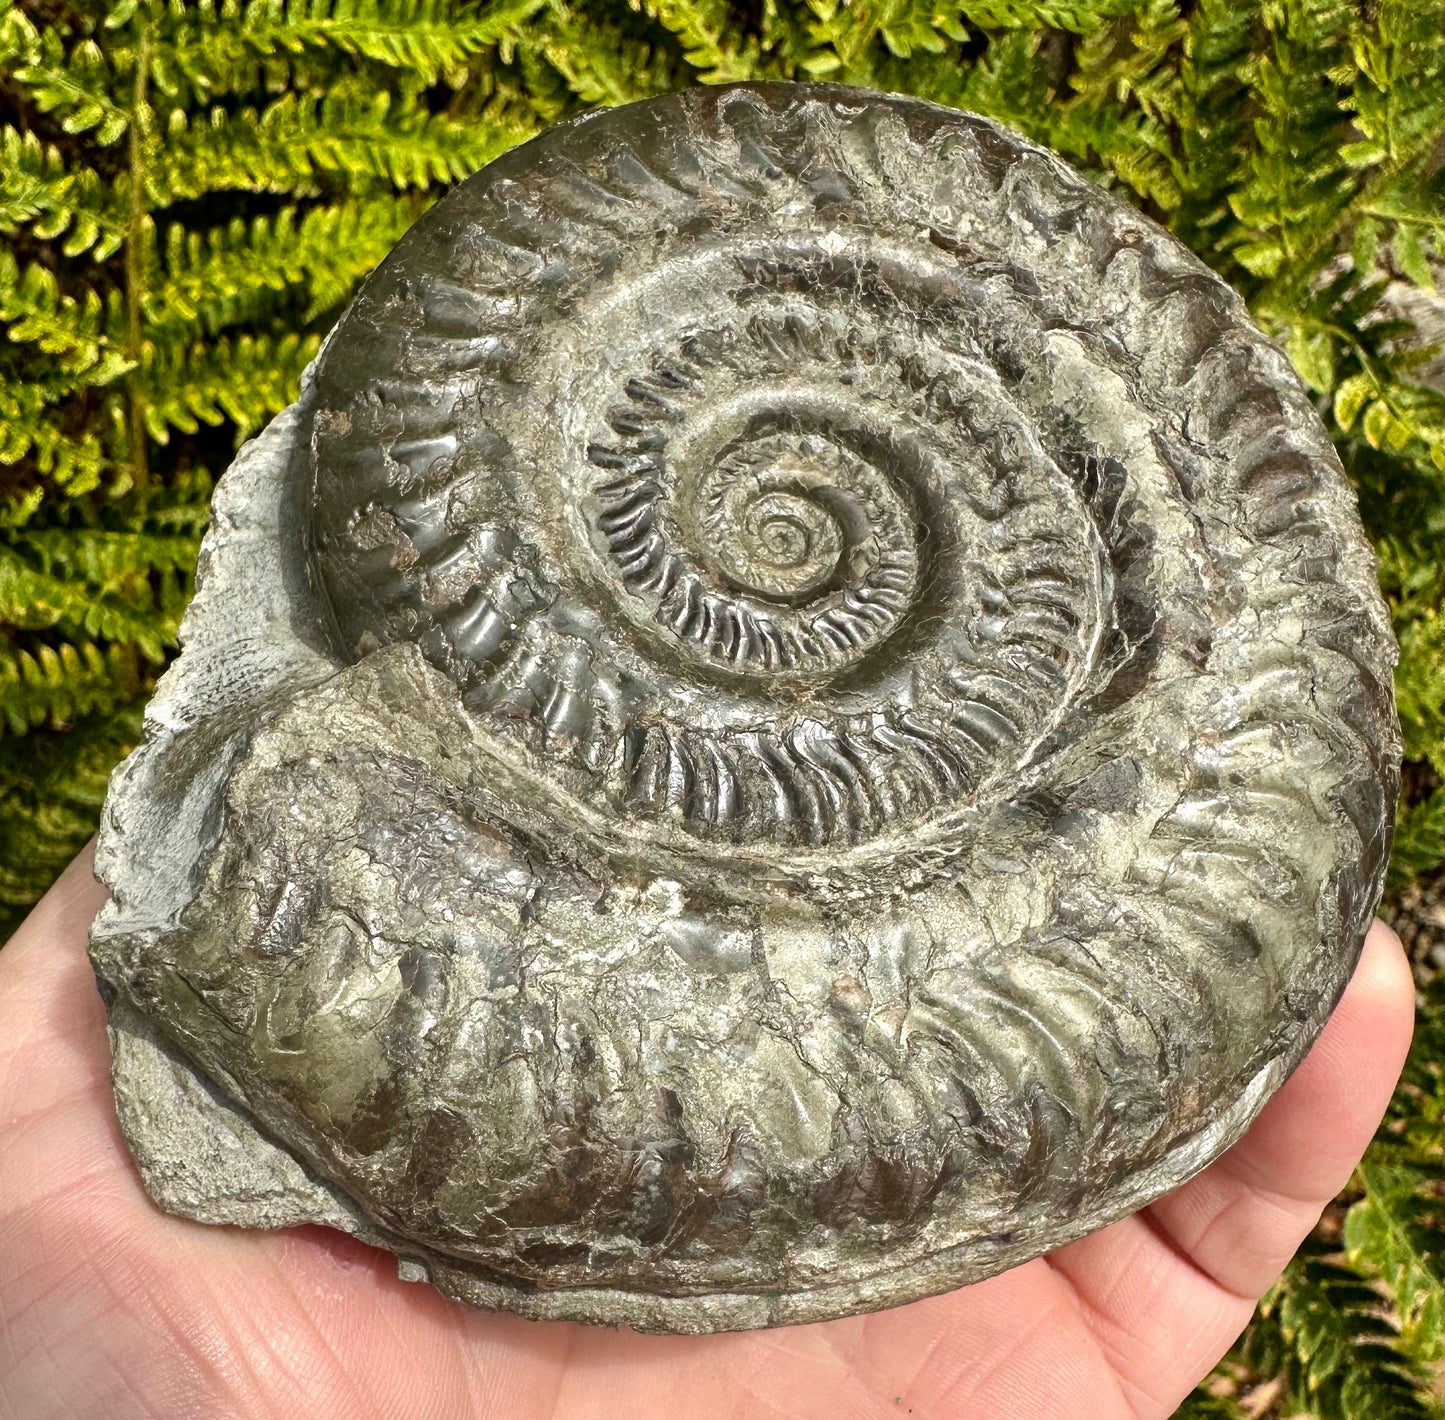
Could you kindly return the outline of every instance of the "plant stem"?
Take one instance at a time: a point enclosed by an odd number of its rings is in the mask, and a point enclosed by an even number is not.
[[[151,55],[151,16],[142,10],[133,86],[129,132],[129,186],[124,268],[126,320],[126,356],[132,366],[127,374],[129,454],[133,487],[144,490],[149,480],[145,403],[139,380],[142,346],[143,243],[146,217],[144,182],[144,144],[149,125],[147,120],[148,86]]]

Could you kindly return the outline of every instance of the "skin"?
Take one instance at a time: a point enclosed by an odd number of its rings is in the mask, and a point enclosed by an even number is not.
[[[193,1224],[161,1214],[145,1197],[113,1115],[104,1013],[84,951],[86,928],[104,900],[85,851],[0,953],[0,1420],[189,1420],[194,1417],[420,1420],[589,1420],[622,1416],[676,1420],[933,1417],[961,1420],[1164,1420],[1226,1350],[1328,1202],[1347,1181],[1383,1113],[1406,1056],[1414,1013],[1410,970],[1397,938],[1376,922],[1348,991],[1314,1049],[1241,1142],[1188,1184],[1132,1218],[987,1282],[901,1308],[824,1324],[704,1338],[660,1337],[482,1313],[396,1279],[393,1259],[332,1231],[308,1227],[267,1234]]]

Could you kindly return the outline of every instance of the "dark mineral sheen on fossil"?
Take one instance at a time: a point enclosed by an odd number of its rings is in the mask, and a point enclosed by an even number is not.
[[[1191,1176],[1237,1137],[1311,1044],[1345,986],[1379,891],[1398,781],[1392,638],[1350,492],[1306,392],[1230,290],[1156,225],[1003,126],[924,103],[828,86],[761,85],[687,92],[558,125],[463,184],[419,221],[365,286],[309,371],[300,399],[244,450],[218,489],[184,647],[108,800],[99,867],[114,894],[91,949],[110,1006],[119,1117],[153,1198],[173,1213],[260,1227],[318,1220],[379,1244],[455,1298],[530,1315],[690,1332],[815,1320],[903,1302],[992,1274],[1121,1217]]]

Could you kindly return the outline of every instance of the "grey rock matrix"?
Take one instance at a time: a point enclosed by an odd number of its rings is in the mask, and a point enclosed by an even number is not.
[[[558,125],[463,184],[421,220],[369,280],[310,370],[300,399],[243,451],[218,488],[181,658],[154,698],[145,743],[114,778],[99,865],[114,894],[91,939],[111,1015],[119,1115],[151,1196],[179,1215],[263,1227],[320,1220],[395,1251],[406,1275],[472,1303],[537,1316],[698,1332],[815,1320],[903,1302],[993,1274],[1123,1216],[1185,1180],[1233,1142],[1300,1059],[1343,991],[1379,893],[1398,782],[1392,636],[1350,490],[1306,393],[1234,293],[1161,229],[1013,132],[970,114],[834,86],[757,85],[688,92]]]

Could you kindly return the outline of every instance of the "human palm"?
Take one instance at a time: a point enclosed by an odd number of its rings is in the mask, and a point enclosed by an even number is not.
[[[1314,1050],[1240,1143],[1186,1186],[1125,1221],[989,1281],[904,1307],[834,1322],[769,1331],[681,1339],[484,1314],[397,1279],[393,1258],[327,1229],[301,1228],[267,1234],[193,1224],[161,1214],[144,1196],[111,1107],[104,1014],[84,952],[85,930],[103,900],[86,851],[68,870],[0,955],[0,1420],[221,1420],[230,1417],[324,1420],[527,1420],[783,1418],[946,1417],[950,1420],[1137,1420],[1168,1415],[1242,1330],[1254,1305],[1353,1169],[1385,1107],[1410,1039],[1413,999],[1409,970],[1394,934],[1376,923],[1349,991]]]

